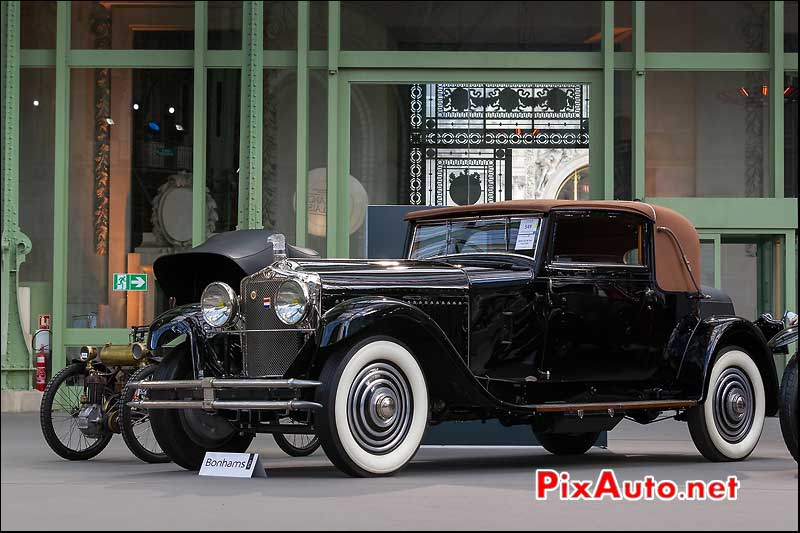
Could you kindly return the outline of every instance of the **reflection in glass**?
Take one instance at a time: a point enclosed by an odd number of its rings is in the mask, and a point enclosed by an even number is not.
[[[69,327],[125,327],[147,323],[165,306],[165,295],[161,294],[152,278],[152,262],[160,255],[191,247],[192,227],[192,193],[193,75],[191,70],[73,69],[71,73],[69,198],[70,212],[67,310]],[[114,290],[111,281],[113,274],[127,272],[148,274],[150,289],[146,292],[128,293]],[[207,231],[211,232],[218,217],[215,200],[208,196],[206,217],[210,222]]]
[[[79,1],[71,3],[71,23],[72,47],[78,49],[192,49],[194,45],[193,29],[194,25],[194,1],[181,0],[166,2],[127,2]]]
[[[56,1],[27,0],[20,3],[20,48],[25,49],[56,49]]]
[[[648,1],[645,5],[646,30],[645,35],[647,52],[769,52],[769,1]]]
[[[589,1],[555,2],[551,1],[528,2],[522,1],[477,1],[456,3],[445,1],[421,1],[412,3],[397,1],[343,1],[342,6],[342,48],[346,50],[436,50],[459,51],[585,51],[599,50],[600,36],[601,2]]]
[[[210,69],[208,72],[206,154],[206,186],[216,206],[216,219],[215,232],[231,231],[236,229],[238,216],[239,155],[241,73],[239,69]]]
[[[645,183],[647,197],[767,197],[773,194],[769,168],[770,156],[768,145],[770,123],[769,116],[769,90],[766,72],[648,72],[646,80],[646,122],[645,146],[646,166]]]
[[[242,45],[242,0],[237,1],[208,1],[208,49],[212,50],[219,49],[240,49]]]
[[[797,71],[785,74],[784,94],[784,196],[796,198],[798,197],[798,156],[798,98],[800,91]]]

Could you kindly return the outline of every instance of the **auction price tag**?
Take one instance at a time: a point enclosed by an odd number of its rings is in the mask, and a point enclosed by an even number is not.
[[[258,453],[238,453],[216,452],[206,452],[199,474],[201,476],[248,478],[256,477],[263,478],[267,477],[264,467]]]

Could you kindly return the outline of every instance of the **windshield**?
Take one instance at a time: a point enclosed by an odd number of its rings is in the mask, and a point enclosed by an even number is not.
[[[420,259],[460,254],[509,252],[534,257],[540,223],[539,217],[499,217],[489,219],[458,221],[444,221],[417,225],[413,236],[409,258]]]

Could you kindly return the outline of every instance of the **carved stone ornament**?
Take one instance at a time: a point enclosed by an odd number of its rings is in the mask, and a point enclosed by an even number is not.
[[[151,220],[153,225],[153,234],[161,244],[176,247],[186,247],[191,245],[192,239],[192,173],[182,171],[172,175],[162,184],[153,200]],[[218,220],[217,205],[211,194],[206,194],[206,233],[210,234],[214,232]]]

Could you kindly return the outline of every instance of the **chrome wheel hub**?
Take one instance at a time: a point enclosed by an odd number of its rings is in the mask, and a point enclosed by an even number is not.
[[[747,435],[752,427],[755,416],[754,393],[752,385],[746,374],[740,368],[729,368],[722,373],[717,381],[714,398],[714,420],[716,427],[723,438],[728,442],[734,444],[742,441]]]
[[[406,377],[399,369],[390,363],[380,362],[371,364],[361,370],[355,379],[349,392],[347,406],[348,422],[354,438],[361,447],[370,453],[379,454],[390,453],[402,443],[410,428],[413,410],[413,401],[410,386]]]

